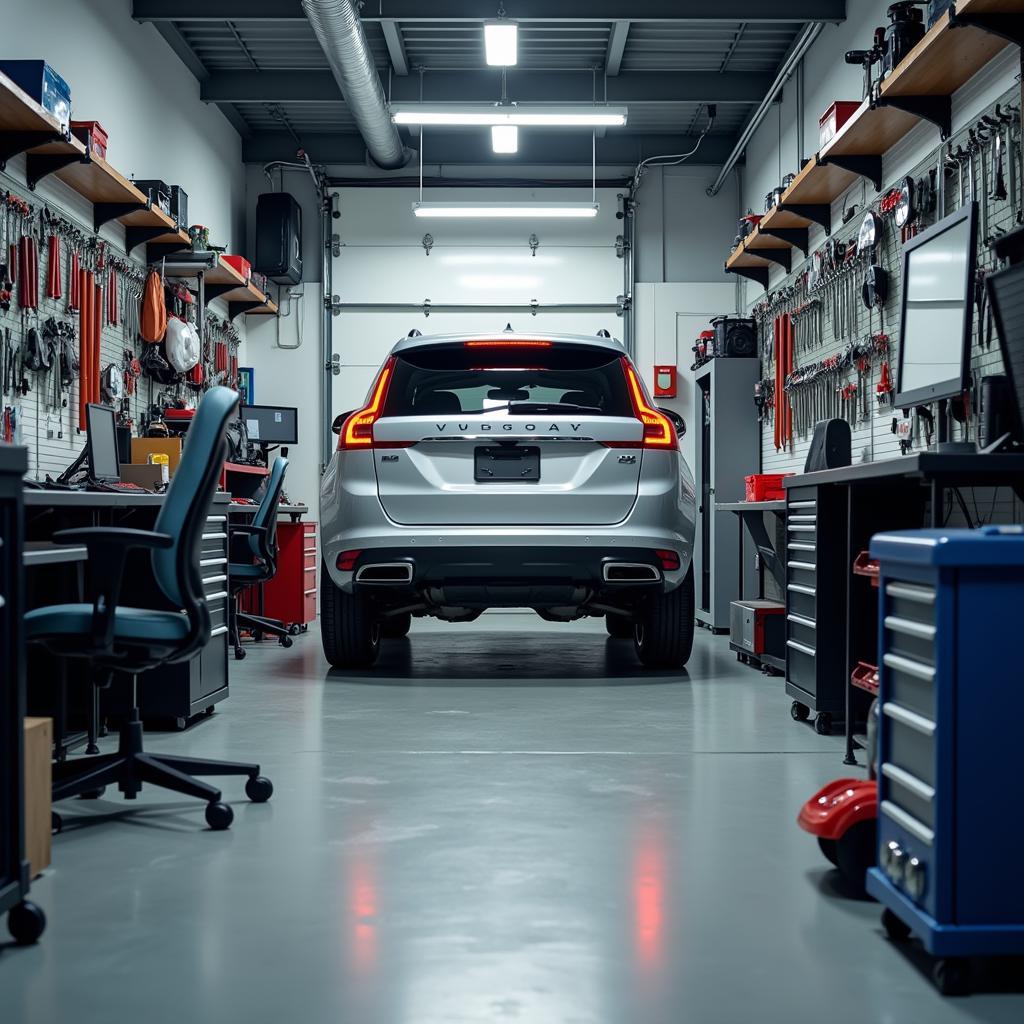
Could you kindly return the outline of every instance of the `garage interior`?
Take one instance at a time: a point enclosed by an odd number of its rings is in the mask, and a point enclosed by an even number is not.
[[[1024,1018],[1024,846],[1014,734],[1024,708],[1015,637],[1024,590],[1024,0],[589,0],[5,0],[0,38],[0,891],[0,1019],[6,1022],[235,1021],[668,1023],[746,1020],[1016,1022]]]

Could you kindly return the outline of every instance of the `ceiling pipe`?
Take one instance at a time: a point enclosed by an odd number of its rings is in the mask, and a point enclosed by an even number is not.
[[[714,196],[718,194],[726,178],[741,157],[754,133],[762,122],[773,104],[775,97],[793,74],[802,59],[823,29],[823,24],[819,22],[805,25],[804,30],[791,50],[771,87],[743,132],[715,181],[707,190],[707,195]]]
[[[301,6],[311,25],[347,104],[351,110],[372,160],[382,169],[395,169],[404,166],[410,157],[391,118],[369,45],[355,5],[351,0],[301,0]]]

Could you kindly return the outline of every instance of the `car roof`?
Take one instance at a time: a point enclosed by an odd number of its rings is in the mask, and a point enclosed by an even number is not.
[[[422,335],[403,338],[393,347],[392,352],[396,354],[415,349],[439,345],[459,344],[469,341],[492,341],[539,340],[568,345],[580,344],[593,348],[604,348],[623,355],[625,351],[622,342],[615,338],[592,335],[533,332],[525,333],[504,331],[498,332]]]

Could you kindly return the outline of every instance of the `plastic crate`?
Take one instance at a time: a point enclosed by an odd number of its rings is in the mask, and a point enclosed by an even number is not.
[[[784,474],[756,474],[745,477],[745,500],[749,502],[755,502],[775,500],[784,500],[785,494],[782,482],[787,476],[792,476],[792,473]]]

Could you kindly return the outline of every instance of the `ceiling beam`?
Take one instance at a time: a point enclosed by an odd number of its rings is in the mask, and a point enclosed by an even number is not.
[[[380,24],[386,43],[393,68],[396,74],[400,76],[407,76],[409,72],[408,63],[404,45],[398,24],[394,20],[384,19]]]
[[[607,80],[608,103],[760,103],[772,82],[772,74],[700,72],[628,72]],[[219,71],[210,74],[201,84],[201,98],[207,102],[308,102],[312,103],[339,102],[344,98],[330,70],[286,71]],[[508,95],[518,102],[591,102],[593,98],[593,77],[590,71],[531,71],[508,69]],[[426,102],[497,102],[501,94],[501,79],[499,71],[427,72],[423,78],[423,96]],[[391,81],[391,99],[396,102],[418,102],[420,98],[420,76],[409,76]]]
[[[606,55],[605,66],[605,74],[613,77],[619,75],[622,60],[630,25],[629,21],[617,21],[612,24]]]
[[[589,0],[585,4],[577,0],[516,0],[514,16],[517,21],[575,22],[648,21],[722,21],[767,23],[790,22],[840,22],[846,19],[846,0],[689,0],[684,4],[674,0]],[[138,21],[234,21],[232,22],[305,20],[299,0],[133,0],[133,18]],[[486,17],[478,0],[382,0],[363,9],[363,21],[434,22],[466,21],[480,24]]]
[[[526,131],[520,133],[518,154],[496,157],[491,148],[490,135],[485,131],[441,132],[433,131],[426,135],[425,161],[429,164],[467,164],[495,166],[536,165],[578,166],[589,169],[591,162],[591,139],[589,134],[567,133],[556,135]],[[649,156],[689,151],[696,142],[696,136],[616,133],[597,140],[597,164],[602,165],[632,165]],[[323,164],[362,164],[366,162],[366,147],[360,135],[353,133],[300,133],[305,150],[313,162]],[[243,141],[243,160],[249,164],[294,159],[298,148],[295,139],[286,132],[260,132]],[[730,136],[707,136],[691,164],[720,165],[728,156],[736,142]]]

